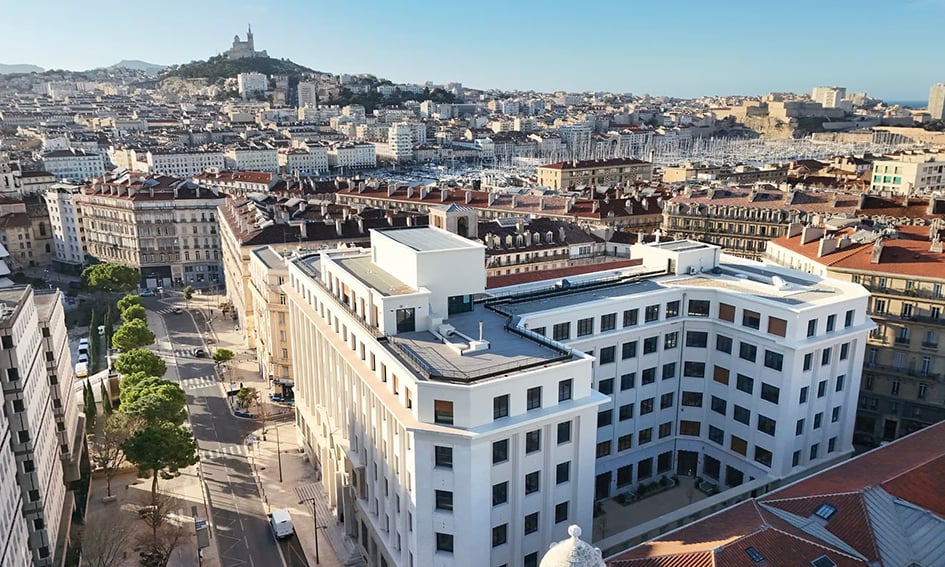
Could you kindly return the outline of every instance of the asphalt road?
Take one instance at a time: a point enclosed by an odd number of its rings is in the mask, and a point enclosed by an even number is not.
[[[196,347],[203,347],[193,319],[187,312],[180,314],[163,314],[169,337],[177,356],[177,365],[182,386],[186,394],[191,425],[201,453],[201,466],[209,495],[215,537],[221,564],[230,567],[264,567],[281,564],[277,543],[269,528],[265,510],[252,471],[252,467],[245,444],[246,437],[254,428],[254,423],[233,417],[228,410],[225,397],[215,380],[215,364],[208,358],[194,358],[189,353]],[[145,301],[146,306],[159,312],[166,310],[168,306],[152,299]],[[299,564],[298,557],[293,554],[291,565],[305,566],[304,557]],[[197,313],[197,320],[203,324],[201,317]]]

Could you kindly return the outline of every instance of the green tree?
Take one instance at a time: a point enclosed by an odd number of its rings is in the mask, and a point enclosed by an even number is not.
[[[119,387],[121,391],[135,387],[136,384],[149,377],[146,373],[138,371],[122,375]]]
[[[121,412],[117,412],[105,417],[101,432],[89,436],[89,455],[94,465],[103,471],[106,480],[107,496],[111,496],[111,481],[126,461],[126,456],[122,449],[122,445],[131,437],[140,424],[137,418]]]
[[[146,322],[147,317],[145,308],[140,305],[132,305],[125,309],[121,313],[121,318],[126,323],[133,320],[140,320]]]
[[[137,373],[143,373],[148,376],[155,376],[159,377],[164,375],[167,369],[165,361],[163,360],[151,350],[140,348],[135,348],[122,353],[115,361],[113,367],[117,372],[123,375],[127,375]]]
[[[154,333],[148,329],[145,322],[137,319],[123,323],[114,333],[112,339],[112,347],[123,352],[148,345],[153,344],[155,339]]]
[[[259,393],[257,389],[252,387],[242,387],[236,394],[237,401],[242,408],[249,409],[259,401]]]
[[[150,376],[139,380],[130,387],[124,387],[120,393],[120,409],[125,413],[139,418],[149,424],[167,422],[177,425],[182,424],[186,416],[185,410],[186,400],[184,392],[178,384],[155,377]]]
[[[100,392],[102,401],[103,413],[106,417],[112,415],[113,411],[113,407],[110,394],[106,385],[106,383],[104,380],[99,384],[101,385]]]
[[[212,356],[214,361],[219,364],[224,364],[228,362],[234,358],[234,354],[231,350],[224,348],[219,348],[214,351]]]
[[[96,291],[113,292],[128,292],[137,288],[140,281],[140,275],[137,269],[119,264],[111,263],[103,263],[86,267],[82,274],[82,281],[88,288]]]
[[[83,392],[84,401],[83,410],[86,416],[86,433],[92,433],[95,429],[95,423],[97,415],[97,409],[90,381],[86,380]]]
[[[135,306],[141,305],[141,298],[137,295],[126,295],[117,301],[117,307],[119,312],[123,312],[130,307]]]
[[[193,286],[188,285],[182,289],[183,297],[184,295],[185,300],[189,300],[192,299],[195,290]]]
[[[127,459],[138,467],[140,476],[152,478],[152,505],[157,505],[158,474],[167,479],[179,476],[179,469],[195,464],[198,460],[196,440],[189,431],[172,423],[164,422],[149,425],[137,431],[121,445]]]

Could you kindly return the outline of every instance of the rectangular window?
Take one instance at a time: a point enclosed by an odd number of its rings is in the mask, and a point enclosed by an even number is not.
[[[675,349],[678,345],[678,332],[671,332],[664,335],[664,350]]]
[[[527,455],[541,450],[541,430],[535,430],[526,432],[525,439],[525,451]]]
[[[816,335],[817,323],[817,319],[813,319],[808,321],[807,328],[807,337],[812,337]]]
[[[570,481],[570,461],[565,461],[567,462],[559,463],[556,467],[556,485],[563,484]]]
[[[730,440],[730,448],[731,450],[744,456],[747,456],[747,441],[738,437],[733,435]]]
[[[679,428],[679,434],[686,436],[693,436],[698,437],[701,433],[701,423],[697,421],[693,421],[681,420]]]
[[[616,329],[616,313],[610,313],[601,316],[600,323],[600,328],[601,332],[604,332]]]
[[[845,327],[849,327],[852,326],[854,318],[854,310],[847,310],[845,314]]]
[[[803,371],[810,371],[812,368],[813,353],[808,353],[804,355],[803,364]]]
[[[680,308],[680,300],[673,301],[667,302],[666,307],[666,319],[678,317]]]
[[[614,379],[609,377],[608,379],[600,380],[598,386],[598,391],[603,394],[607,395],[611,395],[613,392],[613,385]]]
[[[676,363],[672,362],[673,363],[668,363],[663,365],[662,370],[662,379],[665,380],[671,379],[675,377]]]
[[[802,435],[804,431],[805,419],[799,419],[796,423],[796,427],[795,432],[796,436],[798,436]]]
[[[435,467],[451,469],[453,468],[453,452],[452,447],[444,446],[435,446]]]
[[[631,448],[632,444],[632,434],[626,434],[618,437],[618,446],[617,448],[618,452],[627,450]]]
[[[539,471],[535,471],[525,475],[524,481],[525,491],[525,495],[530,494],[536,492],[540,489],[540,475]]]
[[[719,303],[719,319],[730,322],[735,322],[735,306],[724,303]]]
[[[558,424],[558,445],[571,442],[571,421],[563,421]]]
[[[832,332],[835,330],[836,320],[836,314],[831,314],[827,316],[826,325],[826,332]]]
[[[660,307],[659,305],[650,305],[645,308],[645,313],[644,322],[647,323],[656,321],[659,319]]]
[[[778,404],[780,391],[778,387],[762,382],[761,389],[761,397],[762,399],[774,404]]]
[[[577,321],[577,337],[587,336],[593,334],[594,330],[594,318],[584,318]]]
[[[599,359],[598,357],[599,364],[607,364],[615,362],[615,346],[608,346],[606,347],[602,347],[599,352]]]
[[[757,352],[757,346],[749,343],[740,342],[739,357],[745,360],[752,362],[756,362]]]
[[[631,309],[623,311],[623,327],[627,327],[634,326],[638,324],[638,309]]]
[[[823,365],[827,365],[830,363],[831,353],[831,348],[825,348],[822,352],[822,359],[821,364]]]
[[[839,406],[835,406],[837,407],[832,408],[831,418],[831,422],[834,423],[839,421],[841,412],[841,407]]]
[[[691,317],[709,317],[710,313],[710,302],[707,300],[691,300],[688,301],[688,308],[687,315]]]
[[[783,354],[769,350],[765,349],[764,366],[772,369],[777,371],[781,371],[783,366]]]
[[[618,488],[625,486],[633,483],[632,474],[633,469],[632,465],[626,465],[618,468],[616,476],[616,484]]]
[[[509,447],[509,443],[508,439],[505,439],[493,442],[492,449],[492,460],[493,464],[502,463],[508,461]]]
[[[814,415],[813,429],[818,429],[822,426],[823,412],[819,412]]]
[[[645,386],[654,383],[656,375],[656,371],[655,367],[653,368],[648,368],[643,370],[641,376],[641,385]]]
[[[540,409],[542,406],[541,396],[542,392],[542,386],[537,386],[527,389],[527,410]]]
[[[669,392],[661,395],[660,400],[660,409],[667,409],[673,407],[674,397],[674,392]]]
[[[639,431],[638,437],[638,444],[643,445],[648,443],[652,441],[652,428],[646,428]]]
[[[731,338],[724,335],[716,335],[716,350],[730,354],[732,351],[733,341]]]
[[[566,340],[570,339],[570,322],[565,322],[553,325],[553,334],[552,338],[557,341]]]
[[[800,391],[799,398],[799,404],[803,404],[807,402],[809,387],[807,386],[803,386]]]
[[[756,446],[755,449],[754,460],[759,463],[770,468],[772,460],[772,453],[762,447]]]
[[[719,445],[724,445],[724,431],[721,429],[711,425],[709,425],[709,431],[708,436],[709,440]]]
[[[741,391],[745,392],[749,394],[753,394],[753,389],[754,379],[747,376],[741,374],[737,374],[736,388]]]
[[[612,409],[606,409],[608,410],[599,411],[597,417],[597,426],[598,428],[611,425],[612,423]]]
[[[637,341],[630,341],[622,344],[622,359],[624,360],[637,357]]]
[[[782,337],[786,337],[786,331],[787,321],[783,319],[771,316],[768,316],[768,325],[767,332],[770,334]]]
[[[693,378],[705,378],[705,362],[684,361],[684,369],[683,376]]]
[[[729,384],[730,371],[726,368],[715,365],[713,372],[713,380],[720,383],[727,385]]]
[[[686,336],[686,347],[701,348],[707,348],[708,333],[704,331],[687,331]]]
[[[619,421],[625,421],[633,418],[633,402],[628,404],[624,404],[619,407]]]
[[[827,387],[827,380],[823,380],[818,383],[818,386],[817,397],[820,398],[824,397],[826,395]]]
[[[828,447],[827,452],[830,453],[835,452],[836,448],[837,437],[833,437],[828,440]]]
[[[492,547],[497,547],[505,544],[507,541],[508,523],[493,527],[492,532]]]
[[[538,527],[539,513],[535,512],[525,516],[524,523],[524,534],[527,535],[538,531]]]
[[[652,413],[654,409],[654,404],[655,398],[648,398],[640,401],[640,415],[646,415]]]
[[[742,325],[754,329],[760,329],[760,324],[761,320],[760,313],[745,309],[744,308],[743,313]]]
[[[750,410],[736,404],[734,408],[733,418],[737,421],[743,424],[748,425],[750,424]]]
[[[810,449],[810,460],[814,460],[817,458],[819,449],[819,444],[813,444]]]
[[[505,395],[496,396],[493,401],[494,405],[494,419],[498,419],[508,417],[509,413],[509,394],[503,394]]]
[[[850,343],[843,343],[840,348],[839,359],[842,360],[847,360],[849,356],[849,347]]]
[[[569,512],[568,510],[570,502],[566,501],[556,504],[555,509],[555,524],[566,522],[568,520]]]
[[[647,458],[638,462],[637,466],[638,472],[638,480],[641,480],[652,477],[652,458]]]
[[[453,509],[453,494],[451,491],[435,490],[435,510],[452,511]]]
[[[843,390],[845,378],[845,375],[838,375],[836,381],[835,390],[836,392],[840,392]]]
[[[658,432],[659,438],[662,439],[668,437],[672,435],[672,426],[673,422],[665,422],[661,424],[660,423]]]
[[[792,456],[792,467],[797,467],[800,463],[801,452],[799,450],[794,452]]]
[[[657,351],[658,345],[658,337],[648,337],[643,340],[643,355],[654,353]]]
[[[434,413],[435,423],[442,424],[453,424],[453,401],[438,400],[434,400]]]
[[[559,381],[558,388],[558,398],[559,402],[566,401],[572,399],[573,391],[573,379],[567,379]],[[540,406],[540,400],[539,402],[539,408]]]
[[[771,436],[775,436],[776,425],[776,421],[765,416],[759,414],[757,417],[757,429],[763,433]]]
[[[621,392],[635,387],[635,372],[627,373],[621,376],[620,386]]]
[[[727,409],[727,401],[724,399],[716,396],[711,396],[711,410],[722,415],[726,415]]]
[[[436,532],[436,551],[441,552],[453,553],[453,535]]]
[[[681,402],[683,406],[692,407],[702,407],[703,401],[703,393],[694,391],[683,391],[682,395]]]
[[[611,442],[612,441],[608,440],[597,443],[596,450],[596,457],[601,458],[609,456],[611,453]]]

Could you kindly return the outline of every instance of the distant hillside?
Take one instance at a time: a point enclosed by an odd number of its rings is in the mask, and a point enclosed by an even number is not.
[[[187,79],[196,78],[203,78],[212,83],[225,78],[234,77],[240,73],[256,72],[268,75],[297,75],[314,72],[313,70],[285,59],[261,58],[247,58],[231,60],[222,55],[217,55],[205,61],[197,61],[182,65],[169,67],[160,73],[160,79],[174,77]]]
[[[35,72],[40,73],[44,72],[44,69],[36,65],[24,64],[0,64],[0,74],[16,74],[31,73]]]
[[[121,61],[108,67],[110,69],[123,68],[127,69],[138,70],[150,75],[155,75],[167,67],[164,65],[155,64],[137,60],[121,60]]]

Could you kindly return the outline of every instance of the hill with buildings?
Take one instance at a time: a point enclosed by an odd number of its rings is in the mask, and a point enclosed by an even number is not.
[[[217,55],[205,61],[195,61],[190,63],[168,67],[160,73],[159,79],[173,78],[188,79],[205,79],[210,83],[214,83],[223,79],[234,77],[241,73],[257,72],[267,75],[282,75],[297,76],[307,72],[312,74],[313,70],[286,59],[276,59],[268,57],[251,57],[235,59],[228,58],[224,55]]]

